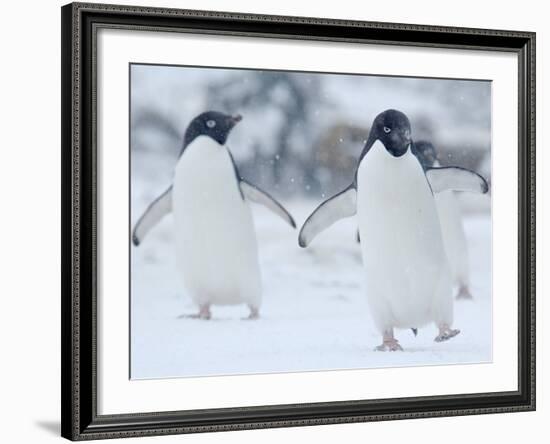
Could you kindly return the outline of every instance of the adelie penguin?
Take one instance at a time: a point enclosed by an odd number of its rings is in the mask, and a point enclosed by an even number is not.
[[[448,258],[454,284],[458,289],[456,299],[473,299],[470,290],[468,250],[459,203],[455,193],[451,190],[434,195],[442,230],[443,241]],[[432,143],[425,141],[419,141],[413,143],[413,152],[417,157],[425,170],[440,166],[436,150]]]
[[[459,330],[453,328],[452,278],[444,247],[434,195],[446,190],[457,190],[484,193],[488,190],[487,182],[476,173],[460,168],[430,168],[425,172],[411,149],[412,140],[410,122],[406,115],[396,110],[386,110],[377,116],[372,124],[369,136],[359,159],[353,183],[349,187],[321,204],[307,219],[299,233],[299,245],[305,247],[321,232],[339,219],[357,214],[366,284],[366,294],[373,320],[382,337],[382,343],[375,350],[393,351],[402,349],[394,334],[394,328],[417,328],[432,322],[439,328],[435,342],[445,341],[457,335]]]
[[[226,143],[231,130],[241,119],[240,115],[233,116],[209,110],[192,119],[185,133],[183,147],[176,166],[172,185],[150,205],[135,226],[132,238],[134,245],[138,246],[150,230],[169,212],[173,212],[175,221],[175,240],[177,265],[187,291],[199,308],[198,314],[190,317],[211,319],[211,305],[222,305],[247,304],[250,311],[249,319],[258,319],[261,302],[261,279],[256,236],[249,201],[264,205],[295,229],[295,222],[287,210],[267,193],[241,178]]]

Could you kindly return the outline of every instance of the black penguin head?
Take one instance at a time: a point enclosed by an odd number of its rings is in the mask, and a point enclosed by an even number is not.
[[[184,139],[184,148],[197,137],[204,135],[210,137],[221,145],[224,145],[232,128],[243,118],[239,115],[232,116],[216,111],[207,111],[194,118],[189,125],[186,131]]]
[[[432,143],[425,141],[419,141],[412,144],[412,150],[415,155],[418,159],[422,166],[425,170],[434,166],[435,163],[438,159],[436,150]]]
[[[375,119],[371,128],[369,138],[372,145],[376,140],[380,140],[385,147],[387,151],[395,157],[399,157],[405,154],[412,141],[411,136],[411,128],[409,120],[405,114],[397,110],[389,109],[379,114]]]

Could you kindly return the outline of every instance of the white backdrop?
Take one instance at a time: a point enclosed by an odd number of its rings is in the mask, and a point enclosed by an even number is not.
[[[59,338],[60,265],[59,248],[60,237],[59,74],[60,1],[42,1],[12,2],[4,6],[3,15],[9,18],[0,29],[3,55],[0,86],[3,123],[1,127],[3,160],[0,164],[3,208],[0,226],[2,271],[0,282],[2,302],[0,329],[2,336],[2,368],[0,380],[1,408],[5,426],[1,431],[6,442],[45,442],[58,440],[60,403],[59,384],[60,355]],[[488,432],[494,440],[517,441],[545,430],[545,420],[550,419],[549,393],[542,377],[545,358],[542,354],[548,331],[540,321],[548,316],[547,304],[543,301],[543,249],[548,243],[542,232],[545,218],[542,197],[548,184],[541,171],[545,162],[542,124],[545,120],[544,110],[550,99],[542,81],[543,54],[548,45],[548,34],[542,30],[550,17],[535,0],[526,0],[507,12],[501,3],[497,14],[491,5],[469,0],[460,1],[460,8],[451,8],[441,2],[422,0],[413,1],[397,0],[383,7],[349,0],[322,3],[298,2],[287,0],[266,0],[260,3],[249,0],[234,0],[230,3],[213,0],[161,1],[116,0],[121,3],[290,15],[315,15],[328,17],[537,31],[538,35],[538,201],[539,205],[538,308],[538,411],[534,413],[467,417],[240,432],[142,439],[138,442],[217,442],[238,443],[319,440],[323,442],[407,441],[413,442],[461,442]]]
[[[99,207],[103,209],[98,226],[98,244],[104,248],[98,257],[98,410],[99,414],[297,403],[461,393],[472,393],[513,390],[517,388],[517,295],[508,290],[517,287],[517,246],[509,242],[517,234],[517,218],[510,216],[510,207],[517,207],[517,63],[512,54],[441,50],[429,48],[406,48],[302,42],[292,42],[267,39],[249,39],[166,33],[135,33],[118,30],[100,30],[98,34],[98,148],[101,170]],[[128,294],[129,281],[120,277],[128,274],[128,207],[119,205],[128,197],[127,183],[122,178],[128,175],[128,150],[119,148],[129,145],[127,112],[128,102],[128,62],[145,60],[151,63],[209,64],[213,59],[221,66],[247,66],[312,70],[339,70],[343,72],[397,73],[404,75],[467,78],[490,78],[492,82],[492,138],[494,171],[492,175],[492,273],[509,279],[492,279],[493,307],[493,362],[482,365],[457,365],[320,372],[305,372],[235,377],[182,378],[130,381],[127,374],[128,358],[123,351],[129,342]]]

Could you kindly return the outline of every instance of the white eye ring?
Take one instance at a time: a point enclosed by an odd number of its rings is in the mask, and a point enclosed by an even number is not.
[[[384,126],[383,129],[386,134],[390,133],[391,132],[391,128]]]
[[[207,127],[210,128],[214,128],[216,126],[216,122],[213,120],[208,120],[206,123]]]

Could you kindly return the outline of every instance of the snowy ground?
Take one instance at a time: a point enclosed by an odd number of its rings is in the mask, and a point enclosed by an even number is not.
[[[359,245],[355,241],[356,222],[353,218],[338,223],[319,236],[307,250],[297,246],[298,230],[293,230],[264,208],[254,206],[254,214],[259,246],[264,288],[261,319],[254,321],[240,320],[248,314],[246,306],[228,307],[213,307],[213,320],[205,321],[182,318],[182,314],[195,313],[197,309],[186,295],[176,271],[173,241],[173,219],[169,216],[154,230],[139,248],[132,247],[131,342],[131,375],[133,379],[299,371],[487,362],[491,360],[492,335],[491,314],[491,224],[487,197],[483,196],[477,204],[472,204],[471,197],[465,217],[465,227],[469,246],[473,301],[458,301],[455,305],[455,326],[463,331],[459,336],[445,343],[435,343],[436,327],[431,325],[420,329],[416,339],[410,330],[397,330],[397,336],[406,351],[392,353],[376,352],[372,349],[382,341],[372,323],[362,286],[362,269]],[[295,217],[299,227],[317,203],[313,202],[283,202]],[[153,196],[146,193],[139,193],[139,199],[134,199],[133,221]]]

